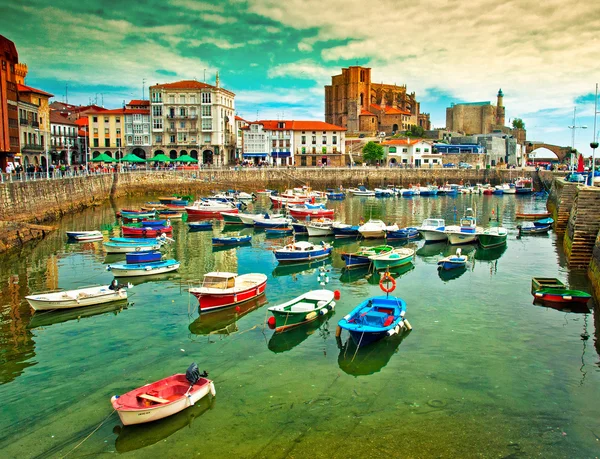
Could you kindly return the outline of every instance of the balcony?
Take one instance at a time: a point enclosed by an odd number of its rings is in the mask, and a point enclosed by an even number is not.
[[[168,128],[167,127],[166,132],[172,133],[176,133],[178,131],[174,128]]]
[[[24,119],[20,118],[19,120],[19,124],[22,126],[26,126],[30,124],[29,123],[28,119]]]
[[[23,152],[30,152],[28,151],[36,152],[40,152],[44,150],[44,149],[43,145],[30,144],[26,144],[21,147]]]
[[[32,121],[31,124],[31,126],[35,127],[39,127],[39,122],[37,121]]]
[[[172,114],[168,114],[167,117],[169,119],[195,119],[198,117],[195,115],[188,115]]]

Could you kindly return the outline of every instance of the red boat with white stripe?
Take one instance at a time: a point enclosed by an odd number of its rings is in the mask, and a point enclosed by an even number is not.
[[[293,217],[299,220],[304,220],[308,217],[311,219],[324,218],[328,218],[333,219],[334,215],[334,209],[319,209],[297,208],[289,208],[289,214]]]
[[[234,205],[227,202],[205,201],[197,201],[191,206],[186,206],[185,209],[189,216],[208,217],[221,217],[221,212],[238,213],[238,208]]]
[[[163,234],[167,234],[168,235],[172,234],[172,226],[168,226],[156,228],[148,227],[135,227],[124,225],[122,228],[122,233],[123,237],[151,238],[154,238]]]
[[[198,298],[199,302],[200,312],[206,312],[235,305],[252,299],[264,294],[266,288],[267,276],[260,273],[255,273],[240,275],[234,273],[224,272],[211,272],[204,275],[202,287],[196,288],[190,288],[189,292]]]

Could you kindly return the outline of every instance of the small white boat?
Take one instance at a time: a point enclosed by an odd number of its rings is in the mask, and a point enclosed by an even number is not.
[[[291,218],[283,217],[279,217],[269,216],[269,218],[265,218],[264,216],[254,218],[254,226],[258,228],[287,227],[292,222]]]
[[[502,185],[504,193],[505,194],[516,194],[516,188],[514,184],[508,184],[506,183]]]
[[[406,247],[400,247],[388,252],[383,252],[368,257],[377,271],[402,266],[412,262],[415,252],[413,249]]]
[[[66,234],[69,239],[76,240],[85,240],[83,239],[78,239],[78,237],[97,237],[102,238],[102,233],[99,231],[95,230],[93,231],[66,231]]]
[[[94,235],[76,235],[74,239],[78,242],[99,241],[103,240],[103,237],[101,233],[100,234]]]
[[[249,226],[254,226],[254,223],[255,219],[263,216],[263,214],[240,213],[239,214],[238,212],[238,216],[244,225]]]
[[[460,268],[464,268],[468,260],[468,256],[461,254],[461,249],[457,248],[456,254],[443,258],[438,261],[438,268],[445,269],[443,270],[448,270]]]
[[[371,219],[366,223],[360,226],[358,231],[364,239],[365,238],[384,239],[387,231],[396,231],[399,229],[396,224],[388,226],[381,220]]]
[[[452,226],[446,227],[445,233],[446,233],[450,244],[454,245],[472,243],[477,241],[478,236],[477,232],[483,232],[482,228],[477,228],[476,221],[471,208],[467,208],[465,214],[460,221],[460,226]]]
[[[367,188],[360,186],[362,187],[356,188],[352,188],[348,190],[352,195],[357,196],[375,196],[375,191],[366,189]]]
[[[320,221],[310,221],[306,223],[306,227],[309,237],[318,236],[326,236],[333,235],[334,233],[332,225],[333,225],[333,221],[330,219],[324,219]]]
[[[164,260],[156,262],[152,262],[135,264],[116,264],[108,265],[106,269],[112,272],[115,277],[130,277],[145,276],[165,273],[177,270],[181,264],[178,261],[170,259],[172,260]]]
[[[127,290],[123,287],[116,289],[109,288],[110,286],[106,285],[73,290],[38,294],[25,297],[33,309],[37,311],[45,310],[68,309],[103,304],[127,299]]]
[[[426,242],[443,241],[447,240],[447,235],[445,232],[446,227],[444,219],[429,218],[424,220],[421,226],[417,228],[418,231],[425,240]]]
[[[244,192],[238,192],[236,196],[238,200],[242,201],[243,200],[252,200],[256,197],[252,194],[251,194]]]

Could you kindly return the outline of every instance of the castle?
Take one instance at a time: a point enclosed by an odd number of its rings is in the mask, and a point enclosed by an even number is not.
[[[382,132],[389,134],[410,129],[414,125],[419,126],[428,131],[431,127],[429,114],[420,112],[420,105],[417,101],[415,93],[408,93],[405,85],[401,86],[381,83],[371,83],[371,69],[359,66],[351,66],[341,70],[343,74],[332,76],[332,85],[325,85],[325,122],[347,128],[348,132],[363,132],[367,133]]]

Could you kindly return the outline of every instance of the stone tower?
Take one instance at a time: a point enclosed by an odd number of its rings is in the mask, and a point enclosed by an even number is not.
[[[496,123],[494,124],[504,126],[505,122],[505,108],[503,105],[503,93],[501,89],[499,89],[497,96],[496,119]]]
[[[24,85],[25,83],[25,79],[28,72],[28,68],[26,64],[22,63],[19,63],[15,65],[15,69],[16,83],[19,84]]]

